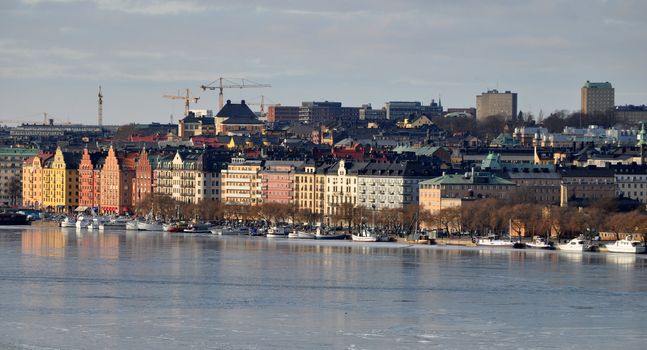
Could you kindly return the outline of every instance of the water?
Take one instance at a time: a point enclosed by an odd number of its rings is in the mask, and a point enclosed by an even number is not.
[[[272,240],[267,239],[114,232],[102,234],[33,227],[24,229],[8,228],[0,229],[0,349],[314,349],[523,348],[560,349],[611,348],[644,349],[647,299],[647,261],[644,256],[498,249],[409,246],[402,244]]]

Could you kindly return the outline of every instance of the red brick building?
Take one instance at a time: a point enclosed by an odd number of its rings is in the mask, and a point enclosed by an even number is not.
[[[97,152],[90,154],[87,148],[85,148],[79,166],[78,175],[79,173],[79,207],[93,208],[97,208],[100,206],[101,180],[101,167],[105,158],[104,154]]]
[[[145,148],[139,153],[135,167],[135,175],[132,184],[132,206],[135,207],[143,200],[153,192],[153,182],[154,184],[152,167],[149,159],[149,155]]]
[[[132,208],[132,196],[131,192],[134,175],[134,165],[137,154],[126,154],[119,158],[111,145],[103,167],[101,171],[100,211],[103,213],[111,213],[122,214],[128,211]]]

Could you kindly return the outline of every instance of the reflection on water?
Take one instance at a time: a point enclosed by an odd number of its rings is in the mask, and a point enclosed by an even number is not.
[[[0,347],[97,348],[310,348],[416,348],[434,346],[445,348],[592,347],[617,347],[619,339],[627,348],[639,348],[642,340],[641,310],[647,306],[646,256],[530,250],[423,246],[392,243],[368,243],[181,235],[138,232],[96,232],[33,228],[15,232],[0,231],[1,286],[0,291]],[[616,337],[599,339],[600,329]]]

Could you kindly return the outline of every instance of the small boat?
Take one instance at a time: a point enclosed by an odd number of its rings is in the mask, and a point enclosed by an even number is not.
[[[351,235],[352,240],[358,242],[375,242],[379,239],[375,233],[372,229],[364,227],[358,232]]]
[[[99,226],[99,230],[101,231],[109,229],[122,230],[126,229],[128,223],[132,221],[126,218],[116,218],[102,223]]]
[[[589,245],[585,242],[583,238],[579,237],[571,240],[568,243],[564,244],[559,244],[557,247],[558,249],[566,251],[571,251],[582,252],[589,249]]]
[[[215,235],[248,235],[250,231],[247,227],[215,227],[217,228],[212,228],[211,227],[210,232]]]
[[[554,249],[553,243],[549,241],[542,237],[536,237],[532,242],[526,243],[526,247],[533,249]]]
[[[609,252],[620,253],[625,253],[638,254],[646,252],[646,247],[640,241],[632,239],[630,235],[626,236],[626,237],[611,244],[607,244],[606,247]]]
[[[188,227],[188,225],[184,223],[166,223],[162,225],[162,230],[165,232],[184,232]],[[208,229],[206,233],[209,233]]]
[[[476,244],[480,246],[503,247],[512,247],[516,244],[513,241],[500,239],[497,235],[487,235],[489,236],[479,238],[477,239]]]
[[[127,230],[138,230],[138,221],[135,220],[131,220],[126,223],[125,228]]]
[[[90,220],[84,215],[82,214],[78,216],[75,223],[75,227],[78,229],[82,229],[87,228],[90,223]]]
[[[63,228],[72,228],[76,227],[76,221],[74,218],[70,217],[65,217],[63,221],[59,225]]]
[[[287,237],[291,239],[298,239],[299,237],[299,233],[296,231],[293,231],[289,232]]]
[[[141,231],[163,231],[163,228],[161,223],[153,221],[147,221],[145,222],[138,222],[137,225],[137,229]]]
[[[0,213],[0,225],[30,225],[31,223],[29,219],[29,216],[22,213],[8,212]]]
[[[290,228],[286,226],[276,226],[268,229],[266,236],[268,238],[278,238],[287,237],[290,231]]]
[[[298,240],[299,239],[315,239],[315,233],[303,231],[298,231],[296,232]]]
[[[203,223],[196,223],[198,224],[193,224],[183,230],[183,232],[190,233],[210,233],[210,230],[212,226],[211,224]]]

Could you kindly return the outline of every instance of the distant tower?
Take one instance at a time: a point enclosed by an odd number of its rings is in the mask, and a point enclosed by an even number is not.
[[[103,122],[103,97],[101,89],[101,86],[99,86],[98,99],[98,125],[101,126],[102,126]]]

